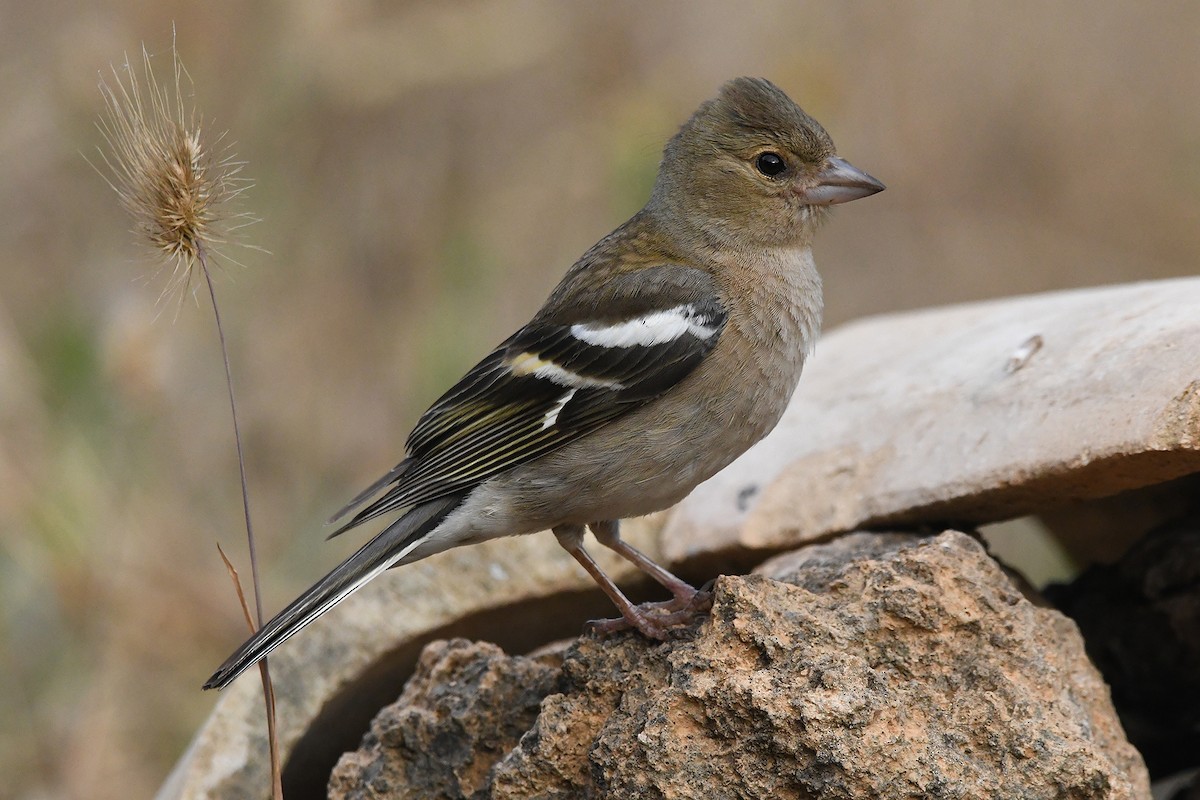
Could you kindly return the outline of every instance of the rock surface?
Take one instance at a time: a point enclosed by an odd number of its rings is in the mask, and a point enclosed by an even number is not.
[[[1076,499],[1103,497],[1200,471],[1200,279],[1195,278],[1052,293],[871,318],[839,328],[823,338],[780,425],[771,435],[677,506],[663,535],[665,555],[677,562],[715,552],[789,547],[833,533],[893,523],[950,522],[984,523],[1032,513]]]
[[[496,645],[458,639],[431,643],[423,652],[415,674],[392,709],[377,716],[360,750],[343,755],[330,782],[329,792],[332,797],[354,798],[417,797],[439,798],[479,796],[490,783],[490,771],[495,762],[511,751],[537,718],[542,699],[561,688],[561,661],[549,655],[540,659],[507,657]]]
[[[430,650],[398,703],[380,712],[361,751],[344,757],[330,784],[335,798],[765,798],[995,798],[1149,798],[1148,778],[1139,756],[1124,739],[1103,683],[1087,660],[1075,626],[1059,614],[1027,603],[973,538],[951,531],[930,540],[862,534],[785,556],[764,565],[762,575],[718,580],[712,613],[667,644],[651,643],[633,634],[579,640],[564,652],[560,669],[553,658],[501,657],[490,644],[442,643]],[[545,694],[533,721],[535,696]]]

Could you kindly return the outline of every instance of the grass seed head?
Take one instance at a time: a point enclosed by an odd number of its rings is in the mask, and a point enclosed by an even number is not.
[[[112,67],[112,83],[103,77],[99,87],[107,106],[97,125],[108,147],[98,149],[105,169],[100,170],[134,221],[135,233],[159,252],[171,273],[162,296],[178,293],[182,297],[192,285],[195,269],[207,269],[211,256],[218,255],[236,231],[256,220],[231,208],[231,204],[251,183],[240,175],[243,163],[236,160],[220,135],[208,144],[199,114],[185,103],[182,89],[188,76],[173,46],[172,51],[173,81],[163,83],[156,78],[149,54],[143,46],[140,69],[127,59],[120,68]]]

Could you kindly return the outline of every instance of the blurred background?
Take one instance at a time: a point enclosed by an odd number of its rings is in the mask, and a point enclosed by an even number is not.
[[[198,686],[244,636],[244,624],[214,544],[221,542],[247,575],[234,454],[211,311],[204,303],[158,304],[164,281],[104,182],[83,159],[98,146],[99,75],[146,45],[168,76],[173,27],[210,133],[227,132],[255,185],[242,207],[261,218],[244,240],[269,252],[233,250],[218,282],[243,417],[268,612],[277,609],[362,540],[360,535],[323,543],[328,514],[401,457],[404,438],[421,410],[489,348],[529,317],[574,257],[643,204],[664,139],[725,80],[740,74],[769,76],[827,126],[845,157],[889,184],[887,193],[841,209],[816,243],[830,326],[866,314],[1039,291],[1194,274],[1200,254],[1200,3],[1045,3],[405,2],[29,2],[0,1],[0,433],[0,798],[134,797],[152,794],[216,699]]]

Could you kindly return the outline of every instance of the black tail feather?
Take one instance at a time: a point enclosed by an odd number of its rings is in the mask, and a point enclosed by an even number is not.
[[[204,684],[204,689],[224,688],[243,672],[330,608],[355,591],[388,566],[438,526],[462,501],[462,496],[453,496],[431,501],[415,507],[380,533],[297,598],[239,647]]]
[[[357,495],[328,520],[326,524],[333,524],[342,518],[353,509],[359,506],[381,490],[390,483],[394,483],[407,469],[410,462],[406,459],[395,466],[387,473]],[[353,526],[344,526],[328,537],[331,538]]]

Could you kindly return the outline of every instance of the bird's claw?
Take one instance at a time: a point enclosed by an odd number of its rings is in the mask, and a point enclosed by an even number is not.
[[[698,615],[712,607],[712,593],[706,589],[678,595],[671,600],[646,603],[633,607],[622,618],[588,621],[586,631],[604,635],[634,628],[648,638],[661,641],[668,639],[672,628],[691,621]]]

